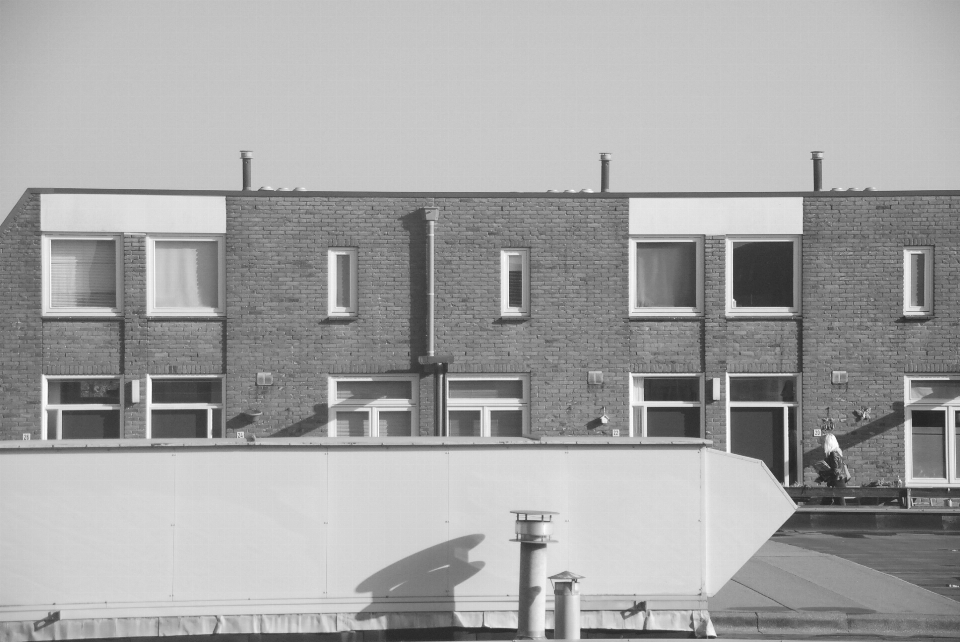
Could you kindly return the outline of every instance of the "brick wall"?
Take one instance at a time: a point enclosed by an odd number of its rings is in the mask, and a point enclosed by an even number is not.
[[[831,198],[805,198],[804,274],[803,415],[804,454],[807,464],[823,456],[812,433],[824,418],[833,418],[837,425],[836,434],[859,483],[904,476],[904,374],[910,372],[960,372],[960,327],[956,321],[960,312],[960,225],[960,198],[947,196],[901,196],[893,197]],[[934,245],[935,316],[922,320],[903,318],[903,247],[919,243]],[[831,371],[848,371],[849,383],[838,385],[831,384]],[[852,412],[862,406],[871,408],[871,418],[860,422]]]

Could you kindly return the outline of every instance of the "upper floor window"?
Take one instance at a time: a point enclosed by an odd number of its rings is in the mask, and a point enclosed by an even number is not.
[[[358,248],[328,248],[328,315],[333,316],[356,316],[358,312],[357,274]]]
[[[43,389],[43,438],[48,440],[67,439],[119,439],[121,435],[121,383],[118,377],[73,377],[69,378],[45,377]]]
[[[679,238],[650,237],[642,239],[630,239],[630,314],[640,316],[696,315],[703,311],[703,237]]]
[[[147,311],[149,315],[165,316],[216,316],[224,314],[224,265],[222,237],[148,237],[147,242]]]
[[[903,311],[905,315],[920,316],[932,315],[933,311],[933,247],[906,247],[904,251],[904,302]]]
[[[223,436],[223,376],[187,376],[165,377],[148,377],[147,396],[147,438],[218,438]]]
[[[529,431],[529,381],[527,377],[516,375],[450,375],[447,380],[447,415],[448,437],[521,437]]]
[[[800,259],[798,237],[745,237],[747,238],[727,238],[726,257],[727,314],[744,316],[765,315],[773,316],[798,314],[800,310]]]
[[[529,249],[506,249],[501,251],[501,315],[506,316],[529,316],[530,312],[529,259]]]
[[[418,379],[416,375],[397,376],[331,377],[328,386],[329,421],[327,429],[329,437],[409,437],[417,435]]]
[[[122,243],[119,236],[89,236],[83,237],[43,236],[43,313],[49,315],[117,316],[121,312],[122,274]]]
[[[703,377],[699,375],[632,375],[631,380],[631,434],[635,436],[650,437],[675,437],[698,438],[703,437]]]

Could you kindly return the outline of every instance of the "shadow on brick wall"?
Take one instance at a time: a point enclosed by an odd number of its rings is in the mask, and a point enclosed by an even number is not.
[[[892,411],[885,415],[845,433],[835,433],[841,449],[846,457],[846,451],[902,425],[904,420],[903,402],[895,402],[892,406]],[[804,468],[811,467],[813,463],[822,459],[824,454],[822,447],[818,446],[804,452],[803,459]]]
[[[409,281],[410,311],[409,315],[410,341],[410,366],[415,372],[420,369],[418,357],[427,353],[426,337],[427,313],[427,295],[425,285],[427,278],[426,249],[426,223],[421,209],[417,209],[401,217],[403,229],[408,232]]]

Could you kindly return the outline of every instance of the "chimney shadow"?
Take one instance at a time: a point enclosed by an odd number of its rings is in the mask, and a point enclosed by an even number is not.
[[[473,534],[449,540],[422,550],[391,564],[363,580],[355,589],[357,593],[369,593],[373,603],[357,614],[357,620],[370,619],[390,608],[383,602],[389,599],[405,597],[453,597],[454,587],[480,572],[486,564],[481,561],[469,562],[469,552],[485,539],[484,534]]]

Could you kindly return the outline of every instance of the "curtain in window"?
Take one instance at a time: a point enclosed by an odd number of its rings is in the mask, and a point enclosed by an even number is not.
[[[521,308],[523,304],[523,257],[516,254],[508,255],[508,306],[512,308]]]
[[[911,279],[910,306],[915,307],[925,307],[925,255],[921,253],[910,253]]]
[[[350,264],[351,256],[346,254],[339,254],[336,256],[337,276],[336,306],[340,308],[351,308],[351,278]]]
[[[115,240],[92,240],[52,239],[50,245],[51,308],[74,308],[83,307],[116,308],[116,259]]]
[[[214,241],[157,241],[155,245],[155,307],[160,308],[217,308],[219,303],[219,288],[218,243]]]
[[[689,242],[663,242],[661,243],[637,243],[636,253],[637,283],[637,307],[696,307],[696,244]]]

